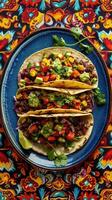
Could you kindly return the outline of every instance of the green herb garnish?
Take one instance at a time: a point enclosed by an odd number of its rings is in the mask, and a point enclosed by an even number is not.
[[[31,68],[32,67],[32,63],[28,63],[27,66],[27,68]]]
[[[55,152],[52,148],[52,151],[51,149],[47,151],[47,153],[48,159],[52,161],[53,160],[55,160],[56,154],[55,156]]]
[[[106,103],[105,94],[101,92],[100,88],[95,88],[97,89],[94,89],[93,93],[94,91],[94,97],[96,104],[100,106],[100,105],[104,105]]]
[[[83,34],[81,29],[79,28],[73,28],[75,29],[71,29],[71,33],[75,40],[79,40],[77,42],[73,43],[70,44],[65,41],[63,37],[58,37],[60,36],[54,35],[52,36],[53,40],[53,45],[56,46],[75,46],[79,44],[81,45],[79,45],[81,49],[81,50],[86,52],[87,54],[92,52],[93,51],[93,47],[90,45],[85,44],[81,43],[85,40],[88,40],[86,39],[93,37],[91,36],[85,37]],[[81,36],[84,36],[84,38],[80,39]]]
[[[90,45],[85,45],[87,44],[80,43],[80,45],[79,45],[82,51],[86,52],[88,54],[92,52],[93,51],[93,47]]]
[[[54,161],[55,165],[58,166],[65,166],[67,163],[67,156],[65,154],[61,154],[57,156],[56,157]]]
[[[75,39],[79,40],[81,35],[83,35],[82,30],[79,28],[72,28],[71,31],[71,33]]]
[[[61,166],[65,166],[67,163],[67,157],[64,153],[58,154],[53,146],[49,143],[48,142],[49,146],[53,149],[49,149],[47,152],[48,159],[54,161],[54,163],[57,167]]]
[[[53,40],[54,46],[66,46],[67,44],[63,38],[56,35],[54,35],[52,36]]]

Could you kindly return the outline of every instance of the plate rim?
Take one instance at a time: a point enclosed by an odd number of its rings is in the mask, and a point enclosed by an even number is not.
[[[8,139],[11,145],[19,156],[29,164],[33,166],[34,167],[38,167],[43,169],[56,171],[69,169],[70,168],[75,167],[79,165],[87,159],[93,152],[98,146],[101,140],[104,135],[104,134],[107,129],[110,118],[110,116],[112,109],[111,105],[112,99],[112,91],[109,74],[108,72],[108,68],[106,63],[103,59],[101,54],[92,43],[89,38],[87,40],[92,46],[95,51],[103,64],[103,68],[105,72],[108,86],[109,88],[109,104],[107,117],[104,128],[103,129],[102,134],[94,147],[80,162],[75,164],[71,164],[70,166],[54,167],[53,168],[44,166],[39,164],[37,164],[24,156],[16,145],[13,141],[8,132],[7,127],[6,129],[6,124],[3,116],[3,112],[1,102],[2,96],[1,94],[2,84],[4,80],[4,76],[7,69],[7,67],[11,59],[11,58],[16,52],[21,45],[29,39],[34,36],[39,34],[39,33],[48,31],[53,30],[64,31],[70,33],[70,29],[65,28],[61,28],[51,27],[50,28],[46,28],[39,30],[36,31],[32,33],[23,39],[11,53],[8,59],[3,68],[3,70],[1,70],[2,77],[0,82],[1,86],[0,93],[0,107],[1,119],[3,123],[2,124],[4,128],[5,132],[5,135],[8,136]]]

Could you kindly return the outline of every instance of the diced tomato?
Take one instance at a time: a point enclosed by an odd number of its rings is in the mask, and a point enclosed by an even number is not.
[[[75,99],[73,100],[74,106],[74,108],[80,110],[81,106],[81,102]]]
[[[49,99],[48,98],[44,98],[43,101],[43,102],[45,105],[49,103]]]
[[[44,73],[48,71],[49,67],[48,66],[44,66],[42,69],[42,73],[43,71]]]
[[[35,124],[34,124],[28,128],[29,133],[31,134],[37,131],[38,129],[37,125]]]
[[[39,74],[38,73],[37,77],[43,78],[43,75]]]
[[[43,77],[44,82],[50,81],[49,80],[49,75],[47,75]]]
[[[80,74],[78,70],[74,70],[71,75],[71,76],[75,78],[80,76]]]
[[[67,64],[68,67],[71,67],[72,65],[69,61]]]
[[[75,104],[75,108],[80,110],[80,106],[81,106],[80,102],[78,102]]]
[[[65,65],[69,67],[73,66],[72,65],[69,61],[65,61]]]
[[[52,142],[56,141],[56,137],[52,136],[49,136],[48,139],[49,142]]]
[[[68,105],[63,105],[62,108],[64,109],[68,109]]]
[[[54,131],[53,134],[55,136],[59,136],[59,132],[58,131]]]
[[[65,130],[61,130],[63,131],[59,131],[59,135],[64,135],[65,134]]]
[[[75,135],[72,131],[68,131],[70,132],[66,135],[66,139],[69,141],[73,141]]]
[[[51,74],[49,79],[51,80],[49,81],[55,80],[57,76],[56,74]]]

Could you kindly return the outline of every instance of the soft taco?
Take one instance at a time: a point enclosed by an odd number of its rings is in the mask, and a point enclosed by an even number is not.
[[[41,115],[39,114],[62,113],[77,113],[91,112],[94,105],[93,91],[89,90],[78,90],[80,91],[74,90],[74,94],[71,95],[69,92],[71,92],[63,89],[64,90],[59,89],[59,88],[54,91],[53,89],[49,88],[43,88],[35,86],[27,86],[24,88],[22,88],[18,90],[15,99],[15,108],[14,108],[18,116],[20,116],[28,114],[36,114]]]
[[[58,153],[63,153],[67,155],[74,152],[79,149],[83,147],[84,145],[88,140],[91,134],[93,126],[93,118],[92,114],[83,114],[85,115],[77,114],[54,114],[52,115],[43,115],[39,116],[35,115],[30,115],[25,117],[21,117],[18,122],[19,141],[23,148],[26,149],[32,149],[35,151],[44,155],[47,155],[48,150],[52,149],[53,148]]]
[[[28,85],[39,85],[43,87],[68,88],[84,88],[89,89],[96,88],[98,84],[98,77],[97,72],[94,65],[88,57],[74,49],[66,47],[51,47],[39,51],[33,54],[26,59],[22,65],[19,72],[18,77],[18,81],[19,87],[22,87]]]

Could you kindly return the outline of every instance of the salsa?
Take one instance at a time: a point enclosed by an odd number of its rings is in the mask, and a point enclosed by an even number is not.
[[[74,80],[85,83],[91,85],[95,84],[97,81],[97,75],[95,70],[94,69],[94,65],[90,63],[87,61],[85,62],[82,60],[77,59],[72,52],[68,51],[65,53],[51,53],[50,55],[44,54],[40,62],[34,62],[32,61],[27,64],[20,73],[20,77],[21,77],[19,81],[19,86],[22,87],[26,85],[36,84],[40,84],[44,82],[46,82],[58,80]]]
[[[84,135],[86,135],[87,130],[90,126],[90,124],[88,120],[86,121],[81,119],[81,117],[74,118],[72,117],[65,117],[61,118],[57,117],[53,118],[42,118],[30,117],[30,119],[28,118],[23,119],[20,124],[19,127],[19,129],[23,131],[24,135],[29,139],[39,144],[45,144],[49,146],[49,143],[51,143],[55,146],[59,144],[61,144],[65,146],[66,147],[72,145],[74,141],[76,142],[80,140]]]
[[[40,89],[41,90],[35,89],[23,90],[25,89],[18,91],[17,96],[16,94],[15,108],[16,112],[20,114],[25,113],[29,111],[39,110],[48,109],[58,108],[61,109],[74,109],[82,111],[92,110],[93,106],[93,95],[92,91],[88,91],[73,95],[66,94],[58,92],[53,91],[49,91]]]

